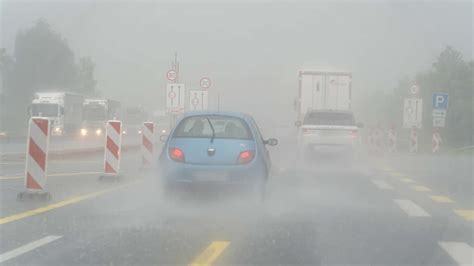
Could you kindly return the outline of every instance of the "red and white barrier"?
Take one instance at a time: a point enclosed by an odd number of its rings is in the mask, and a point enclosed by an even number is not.
[[[375,134],[374,139],[375,141],[374,145],[375,151],[377,153],[381,153],[382,149],[382,132],[380,128],[378,126],[375,130]]]
[[[368,144],[369,152],[373,152],[374,150],[374,143],[373,130],[370,128],[368,128],[367,140]]]
[[[45,191],[45,188],[47,180],[47,161],[49,144],[50,130],[50,126],[48,118],[32,117],[30,120],[29,125],[25,169],[25,175],[24,184],[27,191],[18,193],[18,199],[25,199],[26,197],[31,198],[38,195],[44,199],[49,199],[50,197],[49,193]]]
[[[418,132],[416,128],[412,128],[410,134],[410,149],[409,149],[411,153],[417,153],[418,151]]]
[[[395,153],[397,149],[397,141],[395,129],[393,127],[389,129],[388,134],[388,151],[391,153]]]
[[[154,159],[154,143],[155,139],[154,130],[154,123],[152,122],[144,122],[143,124],[142,135],[142,143],[141,148],[142,158],[142,162],[143,166],[150,166],[152,163]]]
[[[369,150],[372,154],[373,153],[377,152],[377,129],[375,128],[370,128],[368,134],[368,138]]]
[[[107,120],[106,131],[105,153],[104,156],[104,176],[117,176],[120,170],[121,150],[122,129],[122,125],[121,121],[115,120]]]
[[[47,179],[47,161],[49,141],[50,131],[49,121],[48,118],[30,118],[29,131],[25,176],[25,187],[29,190],[44,190]]]
[[[441,143],[442,143],[442,139],[440,134],[438,133],[440,132],[434,131],[432,137],[432,153],[437,153],[439,151]]]

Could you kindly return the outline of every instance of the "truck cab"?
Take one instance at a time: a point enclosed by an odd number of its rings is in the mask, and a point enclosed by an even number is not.
[[[83,113],[82,112],[83,97],[79,95],[66,92],[37,92],[32,102],[30,108],[30,115],[33,117],[47,117],[51,123],[52,135],[64,135],[67,133],[73,133],[80,127]]]
[[[84,118],[82,122],[81,135],[84,136],[102,136],[105,132],[105,127],[107,120],[121,119],[120,103],[116,101],[105,99],[85,99],[83,104],[84,108]]]

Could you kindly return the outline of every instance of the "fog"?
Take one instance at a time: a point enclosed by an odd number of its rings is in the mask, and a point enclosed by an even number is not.
[[[0,73],[0,262],[15,265],[432,265],[472,265],[474,208],[473,187],[474,116],[473,1],[189,1],[24,1],[0,1],[1,28]],[[198,93],[201,77],[210,78],[209,108],[199,104]],[[166,80],[176,55],[179,65],[179,81]],[[180,99],[173,83],[185,83],[187,95]],[[192,106],[205,112],[188,113]],[[235,111],[239,113],[211,112],[207,110]]]
[[[468,59],[472,58],[472,2],[402,1],[315,1],[291,2],[256,1],[233,2],[199,1],[158,2],[48,1],[2,1],[2,46],[12,51],[17,31],[31,27],[37,19],[43,18],[66,39],[77,56],[91,56],[96,65],[97,88],[107,97],[148,106],[165,106],[165,75],[177,50],[181,66],[181,80],[190,88],[197,88],[200,77],[209,76],[212,81],[210,106],[216,108],[217,90],[221,93],[222,109],[251,112],[259,120],[281,124],[294,123],[293,100],[296,96],[298,69],[335,69],[353,71],[354,105],[356,112],[364,107],[364,96],[375,90],[392,90],[400,79],[411,75],[418,70],[429,68],[438,54],[447,44],[455,47]]]

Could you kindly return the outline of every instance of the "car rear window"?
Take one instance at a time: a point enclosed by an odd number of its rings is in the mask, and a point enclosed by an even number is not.
[[[180,122],[175,131],[173,137],[206,138],[212,137],[212,131],[210,123],[211,123],[215,131],[215,138],[240,139],[253,139],[248,126],[242,119],[226,116],[193,116],[184,119]]]
[[[334,125],[347,126],[351,126],[355,125],[354,115],[351,113],[325,112],[311,112],[306,115],[303,122],[304,125]]]

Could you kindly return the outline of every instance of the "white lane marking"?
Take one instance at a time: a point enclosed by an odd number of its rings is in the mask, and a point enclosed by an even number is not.
[[[385,181],[383,180],[371,180],[379,189],[386,190],[392,190],[393,188],[392,186]]]
[[[0,162],[0,165],[19,165],[24,164],[24,162]],[[1,154],[0,156],[1,158]]]
[[[25,245],[0,255],[0,263],[4,262],[26,253],[35,249],[62,238],[62,236],[59,236],[51,235],[41,239],[31,242]]]
[[[432,216],[419,206],[410,200],[400,199],[394,199],[394,201],[407,215],[415,217],[427,217]]]
[[[452,259],[458,263],[458,265],[473,265],[474,259],[474,250],[471,246],[466,243],[460,242],[444,242],[440,241],[438,243],[442,249],[448,253]]]

